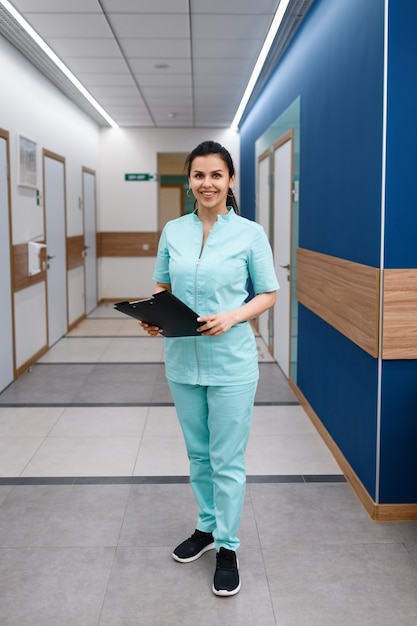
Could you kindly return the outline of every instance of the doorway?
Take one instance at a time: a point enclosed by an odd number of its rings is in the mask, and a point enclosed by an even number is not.
[[[178,152],[180,153],[158,153],[157,157],[158,179],[158,231],[161,232],[166,223],[170,220],[175,219],[188,212],[189,212],[189,199],[186,193],[188,186],[187,176],[185,170],[185,164],[187,153]]]
[[[66,334],[68,329],[67,296],[66,242],[65,162],[64,158],[43,149],[44,202],[47,254],[47,308],[48,330],[48,346],[50,347]]]
[[[257,194],[257,218],[267,232],[274,254],[274,260],[281,288],[277,295],[277,302],[274,308],[268,331],[268,346],[285,374],[293,381],[297,383],[298,323],[298,304],[296,296],[296,254],[299,243],[299,213],[300,121],[301,98],[297,97],[293,102],[265,131],[255,142]],[[266,319],[261,320],[262,336],[266,331]]]
[[[289,377],[290,363],[290,346],[291,296],[290,292],[291,278],[291,234],[292,212],[292,190],[293,176],[292,172],[293,154],[293,133],[291,129],[286,133],[274,144],[273,157],[273,247],[276,273],[280,285],[280,289],[276,304],[273,310],[273,355],[287,378]]]
[[[256,218],[258,223],[263,227],[269,241],[271,241],[271,220],[270,197],[270,181],[271,177],[270,166],[270,150],[268,149],[258,157],[257,178],[257,213]],[[273,353],[273,309],[270,309],[259,316],[258,326],[258,330],[262,338],[268,347],[271,354]]]

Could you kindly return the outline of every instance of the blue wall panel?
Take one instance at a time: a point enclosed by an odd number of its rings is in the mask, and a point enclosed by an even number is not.
[[[381,438],[381,475],[380,500],[381,504],[394,502],[405,503],[417,503],[417,361],[385,361],[383,365],[383,375],[382,382],[383,386],[382,405]]]
[[[389,3],[389,46],[387,150],[386,241],[386,266],[390,268],[417,268],[417,134],[416,112],[417,108],[417,51],[416,40],[417,18],[417,0],[403,0]]]
[[[299,311],[299,323],[303,329],[303,340],[299,342],[297,384],[332,437],[342,450],[344,455],[373,498],[375,497],[377,421],[377,361],[365,353],[358,347],[307,309],[300,304]],[[326,335],[325,349],[321,342]]]

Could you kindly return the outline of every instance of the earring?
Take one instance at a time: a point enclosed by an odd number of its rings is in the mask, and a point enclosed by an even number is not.
[[[192,196],[192,195],[190,196],[190,193],[189,193],[191,190],[191,188],[189,187],[186,192],[186,195],[189,197],[193,197]]]

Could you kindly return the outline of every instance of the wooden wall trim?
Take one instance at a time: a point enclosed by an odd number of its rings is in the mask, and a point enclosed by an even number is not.
[[[97,257],[156,257],[159,236],[158,232],[99,232],[97,235]]]
[[[39,273],[32,276],[28,276],[28,244],[26,243],[12,245],[12,256],[13,260],[12,265],[13,270],[12,285],[13,291],[14,293],[38,283],[46,281],[46,270],[44,270]],[[42,260],[46,260],[46,250],[44,247],[40,252]]]
[[[84,265],[84,250],[85,244],[84,235],[75,236],[67,237],[66,240],[67,266],[67,271],[75,268]]]
[[[382,359],[417,359],[417,269],[385,269],[384,273],[383,286],[383,315],[382,338]]]
[[[297,249],[297,300],[375,358],[378,356],[379,334],[379,269],[304,249]]]
[[[417,520],[417,504],[376,504],[372,498],[336,443],[331,436],[297,385],[290,378],[289,385],[296,397],[337,462],[348,482],[371,519],[375,521],[406,521]]]

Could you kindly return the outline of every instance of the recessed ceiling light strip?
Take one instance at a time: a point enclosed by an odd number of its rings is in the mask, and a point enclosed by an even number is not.
[[[232,128],[238,130],[240,121],[243,115],[252,92],[254,88],[275,38],[280,27],[286,11],[291,0],[281,0],[277,9],[273,20],[264,42],[256,63],[242,98],[234,118],[231,125]]]
[[[53,62],[103,118],[107,121],[110,126],[114,128],[118,128],[118,125],[93,97],[69,69],[38,34],[8,0],[0,0],[0,3],[29,35],[33,40]]]

